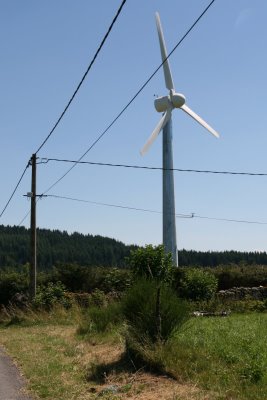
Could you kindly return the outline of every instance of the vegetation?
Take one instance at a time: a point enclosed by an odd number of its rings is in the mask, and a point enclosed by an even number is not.
[[[191,251],[183,250],[179,250],[179,264],[182,266],[213,267],[211,268],[217,267],[221,265],[228,265],[232,264],[241,265],[267,265],[267,252],[249,252],[227,251],[211,251],[205,252],[190,250]]]
[[[229,318],[199,319],[191,320],[184,331],[180,333],[164,352],[169,353],[168,370],[172,371],[177,377],[183,376],[200,382],[203,387],[209,390],[215,390],[222,394],[222,398],[245,399],[263,399],[267,391],[267,355],[265,344],[267,329],[267,314],[252,314],[250,315],[235,315]]]
[[[75,232],[71,234],[57,230],[38,229],[37,233],[38,261],[38,266],[43,270],[47,270],[58,264],[77,264],[81,266],[95,266],[116,267],[123,268],[127,266],[125,259],[130,255],[130,251],[137,248],[137,246],[127,246],[121,242],[105,237],[89,235],[85,235]],[[213,252],[202,252],[190,250],[179,250],[179,263],[181,266],[202,267],[217,267],[221,265],[239,264],[240,265],[262,265],[267,266],[267,252],[239,252],[235,251]],[[30,230],[23,227],[0,225],[0,268],[7,267],[16,267],[27,264],[30,259]]]
[[[104,333],[111,332],[120,325],[123,321],[123,317],[121,309],[121,304],[117,302],[112,302],[105,307],[93,306],[84,312],[83,317],[80,323],[78,328],[77,333],[82,335],[86,335],[89,337],[94,335],[97,333]]]
[[[187,299],[196,301],[205,300],[209,300],[214,297],[218,287],[218,279],[211,272],[205,271],[201,269],[191,268],[185,268],[180,271],[180,280],[174,283],[178,286],[178,292],[180,296]]]
[[[127,246],[121,242],[105,237],[89,235],[84,235],[76,232],[69,234],[65,231],[61,232],[57,230],[37,229],[37,246],[38,258],[37,260],[39,268],[45,270],[50,269],[58,263],[63,263],[76,264],[88,266],[110,266],[125,267],[125,258],[135,246]],[[0,225],[0,267],[14,267],[26,264],[30,259],[30,230],[23,227],[7,226]]]
[[[222,265],[212,269],[212,267],[206,270],[213,273],[218,280],[218,289],[223,290],[228,289],[234,287],[246,287],[267,286],[267,266],[261,265],[250,265],[252,266],[244,265],[235,265]]]
[[[266,346],[267,324],[267,314],[252,313],[240,315],[236,314],[226,318],[191,318],[166,342],[150,342],[138,347],[145,365],[149,365],[177,379],[179,383],[159,376],[155,379],[143,369],[136,371],[139,367],[129,353],[125,352],[122,337],[122,322],[116,321],[116,329],[105,329],[119,312],[107,311],[114,315],[108,319],[109,323],[94,328],[90,335],[77,331],[77,326],[83,321],[84,313],[78,306],[68,309],[57,306],[48,311],[37,311],[6,310],[5,315],[0,314],[0,342],[16,360],[21,367],[29,383],[29,388],[41,398],[49,400],[66,400],[72,398],[79,400],[99,398],[114,400],[123,400],[129,398],[157,399],[160,393],[163,399],[212,400],[264,400],[267,390],[267,355]],[[102,321],[94,313],[92,319]],[[20,318],[15,319],[15,312]],[[23,336],[23,346],[20,345]]]
[[[162,282],[170,282],[172,278],[172,271],[173,267],[172,262],[172,258],[171,254],[165,254],[163,245],[156,246],[148,245],[143,248],[132,250],[128,259],[128,263],[131,268],[133,272],[134,277],[141,278],[149,279],[153,279]]]
[[[123,313],[128,325],[128,340],[131,335],[131,341],[137,341],[140,346],[148,342],[166,342],[171,336],[188,318],[188,309],[185,303],[179,299],[173,290],[165,284],[160,287],[156,281],[143,279],[136,282],[134,286],[127,292],[123,299],[122,304]]]
[[[235,301],[215,295],[217,289],[226,289],[235,286],[258,286],[267,284],[267,265],[230,264],[200,268],[205,258],[200,254],[198,267],[189,266],[177,269],[173,267],[170,255],[166,255],[162,246],[147,246],[143,248],[128,248],[127,260],[116,267],[105,268],[99,264],[91,265],[87,257],[81,266],[76,262],[64,262],[44,265],[48,268],[38,273],[38,288],[35,300],[32,304],[27,303],[28,280],[28,265],[0,268],[0,341],[19,362],[30,383],[30,388],[42,398],[53,399],[89,399],[100,398],[114,400],[130,398],[142,393],[142,398],[146,398],[146,388],[133,382],[138,381],[137,375],[148,376],[146,370],[157,370],[182,382],[188,389],[187,397],[180,395],[175,381],[169,382],[172,392],[161,394],[162,398],[170,399],[241,400],[261,400],[267,391],[267,354],[266,350],[267,320],[267,299]],[[54,252],[55,260],[65,257],[72,248],[72,260],[76,261],[75,248],[81,248],[82,258],[92,237],[76,234],[70,235],[56,231],[51,233],[55,241],[55,249],[63,244],[59,253]],[[188,311],[203,310],[215,315],[230,308],[234,312],[226,318],[192,318]],[[5,252],[0,254],[8,262],[13,262],[0,229],[0,251],[2,245]],[[236,256],[236,252],[229,252],[222,257]],[[42,239],[48,240],[50,232],[46,231]],[[18,244],[23,235],[18,231]],[[155,389],[155,396],[148,399],[160,397]],[[10,238],[14,232],[14,228],[10,228]],[[24,346],[21,346],[21,335],[24,339]],[[103,358],[98,355],[105,349]],[[197,255],[191,251],[192,260]],[[214,259],[219,260],[219,252]],[[206,253],[208,259],[212,253]],[[153,380],[150,374],[147,380]],[[34,363],[38,368],[31,368]],[[61,244],[62,234],[65,238]]]
[[[71,307],[71,302],[66,293],[64,285],[60,282],[54,283],[50,282],[45,286],[39,286],[37,289],[36,295],[34,299],[33,305],[37,308],[45,309],[48,310],[52,308],[55,304],[59,304],[67,308]]]
[[[29,285],[28,272],[26,268],[21,268],[17,271],[9,269],[2,271],[0,269],[0,304],[7,304],[16,293],[26,293],[28,289]]]

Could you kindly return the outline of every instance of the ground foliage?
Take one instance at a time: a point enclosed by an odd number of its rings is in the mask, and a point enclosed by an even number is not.
[[[186,299],[195,301],[208,300],[212,299],[214,297],[218,287],[218,280],[216,276],[212,272],[208,271],[198,268],[183,268],[180,272],[180,278],[177,283],[177,280],[175,283],[179,296]]]

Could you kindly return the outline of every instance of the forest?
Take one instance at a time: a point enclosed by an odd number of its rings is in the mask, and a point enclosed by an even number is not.
[[[42,229],[37,229],[37,259],[38,267],[43,270],[47,270],[58,264],[73,263],[85,266],[96,266],[125,267],[125,259],[136,246],[128,246],[114,239],[100,236],[85,235],[75,232],[70,234],[65,231]],[[16,267],[27,264],[30,260],[30,230],[23,227],[0,225],[0,267]]]
[[[137,245],[127,245],[114,239],[97,235],[83,234],[77,232],[69,233],[65,231],[42,229],[37,229],[37,255],[38,267],[43,270],[48,270],[58,264],[76,264],[84,266],[98,266],[123,268],[127,267],[127,258],[130,254],[131,250],[136,249]],[[216,267],[220,265],[238,264],[251,265],[267,265],[267,252],[248,252],[228,251],[214,252],[216,251],[203,252],[183,249],[179,251],[179,265],[185,266]],[[0,267],[16,267],[27,264],[30,260],[30,230],[24,227],[0,225]]]

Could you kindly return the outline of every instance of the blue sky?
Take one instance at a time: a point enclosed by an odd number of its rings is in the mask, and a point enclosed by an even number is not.
[[[187,104],[221,134],[218,141],[179,109],[173,111],[173,147],[175,168],[266,172],[267,124],[266,100],[267,84],[266,24],[267,4],[266,0],[217,0],[191,33],[169,58],[176,90],[186,96]],[[0,0],[1,69],[0,82],[0,120],[1,142],[0,153],[1,211],[5,205],[29,159],[46,137],[70,98],[93,56],[121,2],[104,0],[95,2],[88,0],[69,1]],[[168,50],[172,49],[210,1],[204,0],[145,0],[128,0],[116,24],[82,87],[58,128],[38,154],[39,157],[73,159],[78,159],[111,122],[161,62],[155,22],[155,12],[159,11]],[[222,218],[267,222],[267,177],[231,176],[175,172],[176,213]],[[45,198],[38,202],[37,222],[39,227],[111,236],[126,243],[157,244],[162,240],[162,215],[49,198]],[[152,171],[91,166],[77,166],[57,185],[48,193],[92,201],[160,211],[162,206],[162,179],[160,171]],[[144,158],[138,153],[160,118],[153,105],[155,94],[161,96],[167,94],[161,69],[128,109],[96,146],[86,155],[85,160],[96,162],[157,166],[161,166],[161,135]],[[202,250],[229,250],[266,251],[266,239],[267,225],[244,224],[194,218],[188,219],[177,218],[178,248]],[[30,191],[30,167],[0,222],[6,225],[18,225],[29,209],[30,203],[23,195]],[[67,170],[68,164],[50,162],[38,166],[37,192],[41,194]],[[29,216],[22,224],[29,228]]]

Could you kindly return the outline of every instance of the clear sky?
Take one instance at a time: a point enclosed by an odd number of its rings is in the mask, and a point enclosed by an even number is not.
[[[267,0],[217,0],[191,33],[169,58],[176,89],[186,96],[188,105],[221,134],[218,141],[179,109],[173,111],[173,147],[175,168],[263,172],[267,172],[266,160],[267,138],[266,132],[267,118],[266,106],[267,80],[266,24]],[[43,141],[69,100],[99,45],[122,0],[55,0],[0,0],[0,40],[1,63],[0,86],[0,178],[1,186],[0,207],[2,211],[29,159]],[[128,0],[108,39],[82,87],[57,129],[39,153],[38,157],[78,159],[124,107],[161,62],[154,12],[159,11],[168,50],[172,49],[208,4],[210,0]],[[267,222],[267,177],[231,176],[175,172],[176,213],[220,218]],[[43,197],[38,203],[37,221],[38,227],[109,236],[127,243],[144,244],[160,244],[162,239],[162,216],[157,214]],[[162,180],[161,171],[157,171],[78,165],[48,193],[103,203],[161,211],[162,203]],[[127,110],[108,132],[87,155],[84,160],[96,162],[141,165],[161,167],[162,149],[161,134],[144,158],[138,153],[160,118],[153,105],[154,96],[167,94],[161,69]],[[177,218],[178,248],[201,250],[229,250],[266,251],[267,225],[247,224],[195,218],[185,219]],[[23,195],[30,191],[31,171],[29,167],[19,188],[0,221],[3,225],[18,225],[29,210],[30,203]],[[67,170],[69,164],[50,162],[38,166],[37,192],[41,194]],[[30,221],[28,216],[22,225],[29,227]]]

